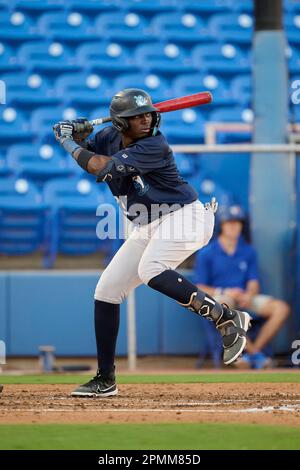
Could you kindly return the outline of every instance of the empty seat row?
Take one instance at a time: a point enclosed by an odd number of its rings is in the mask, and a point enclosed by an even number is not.
[[[24,12],[34,16],[43,12],[52,11],[74,10],[83,12],[87,14],[94,14],[100,12],[125,10],[134,12],[149,16],[166,11],[170,12],[176,10],[191,11],[203,15],[211,14],[217,12],[242,11],[253,12],[253,4],[252,0],[176,0],[100,0],[87,0],[83,2],[80,0],[69,0],[66,2],[63,0],[4,0],[0,6]],[[300,12],[299,3],[294,0],[283,0],[283,6],[286,12]]]
[[[73,161],[71,157],[63,152],[59,145],[39,144],[14,144],[8,148],[6,157],[0,152],[0,175],[3,176],[9,175],[28,180],[34,182],[41,191],[45,182],[58,177],[63,177],[78,176],[95,181],[95,177],[86,173]],[[180,153],[175,152],[175,159],[181,175],[189,178],[196,175],[199,178],[199,160],[197,155]],[[98,187],[104,188],[105,184]]]
[[[40,189],[46,181],[59,177],[68,177],[74,175],[83,176],[95,180],[94,176],[86,174],[69,156],[64,154],[59,145],[54,146],[47,144],[40,145],[36,144],[15,144],[9,147],[6,157],[0,153],[0,175],[3,176],[10,174],[18,177],[27,179],[35,182]],[[192,155],[176,154],[176,161],[181,174],[185,177],[190,177],[196,174],[198,169],[198,159]]]
[[[73,106],[77,106],[88,109],[94,108],[98,105],[108,105],[112,97],[117,91],[127,88],[135,87],[144,89],[151,94],[154,103],[176,97],[196,93],[203,89],[213,92],[214,100],[211,106],[239,104],[248,102],[251,91],[251,79],[249,75],[240,75],[229,82],[214,75],[184,74],[178,75],[173,81],[168,81],[154,74],[126,74],[117,78],[112,83],[102,75],[82,73],[64,74],[57,78],[54,83],[38,74],[23,73],[3,74],[2,79],[6,85],[8,90],[6,102],[9,106],[32,109],[38,106],[55,105],[62,103]]]
[[[77,72],[73,74],[62,74],[53,81],[43,75],[25,72],[19,73],[3,73],[2,84],[6,84],[7,90],[6,103],[8,107],[18,108],[22,111],[27,109],[31,111],[38,107],[49,105],[62,105],[85,110],[85,114],[95,107],[109,105],[111,98],[117,91],[127,88],[135,87],[144,89],[151,95],[154,103],[181,96],[197,93],[202,90],[207,90],[213,93],[213,101],[208,108],[200,108],[206,115],[216,107],[220,106],[241,105],[250,105],[252,90],[252,79],[250,74],[242,74],[232,78],[221,77],[221,75],[193,73],[179,74],[173,79],[169,80],[156,74],[126,74],[119,76],[113,81],[108,80],[105,75]],[[294,81],[299,79],[297,75],[292,75],[290,79],[290,88],[292,91]],[[300,56],[294,63],[292,70],[296,71],[300,63]],[[5,94],[5,87],[3,86],[2,94]],[[8,120],[13,118],[9,116]]]
[[[43,12],[52,11],[74,10],[83,12],[87,14],[94,14],[100,12],[125,10],[134,12],[149,16],[166,11],[183,10],[193,11],[202,15],[206,15],[216,12],[224,12],[233,10],[238,11],[252,11],[252,0],[201,0],[201,3],[197,0],[159,0],[129,0],[86,0],[84,3],[79,0],[69,0],[66,2],[63,0],[46,0],[42,1],[32,0],[4,0],[2,3],[8,8],[22,11],[34,16]],[[285,0],[286,8],[292,8],[292,0]]]
[[[217,37],[219,41],[235,42],[250,45],[253,33],[253,17],[246,13],[237,13],[233,12],[221,14],[214,14],[207,20],[191,13],[165,13],[157,15],[149,22],[143,17],[134,13],[104,13],[91,20],[78,12],[45,13],[35,22],[21,12],[0,12],[0,40],[8,40],[12,42],[19,42],[47,37],[53,40],[72,43],[80,43],[103,37],[124,44],[135,44],[140,43],[142,37],[143,42],[152,41],[157,38],[168,41],[178,41],[182,43],[197,43],[204,37],[213,39]],[[283,17],[289,40],[299,42],[300,14],[287,14]]]
[[[4,10],[21,12],[28,15],[34,19],[44,13],[49,12],[56,12],[73,11],[80,12],[91,17],[100,13],[104,13],[108,12],[112,13],[117,12],[132,12],[150,18],[158,14],[166,12],[170,13],[178,11],[185,12],[191,12],[205,17],[215,13],[230,12],[234,11],[243,12],[252,12],[252,0],[201,0],[201,3],[197,0],[154,0],[150,2],[146,0],[89,0],[82,2],[79,0],[70,0],[66,2],[63,0],[47,0],[43,1],[33,0],[2,0],[0,7]],[[287,7],[287,11],[293,11],[295,10]]]
[[[103,79],[117,76],[122,73],[155,73],[167,77],[178,74],[197,72],[204,75],[208,73],[231,75],[250,73],[251,60],[250,53],[232,44],[223,44],[207,43],[198,45],[188,50],[178,45],[171,43],[167,44],[155,43],[138,45],[133,51],[116,43],[103,43],[91,42],[78,47],[75,51],[58,43],[51,43],[45,42],[24,44],[19,48],[16,56],[14,56],[10,47],[0,42],[0,70],[2,74],[15,71],[26,70],[31,73],[38,73],[50,76],[53,81],[59,74],[86,70],[92,73],[99,73]],[[286,49],[290,72],[298,73],[300,58],[300,46],[291,46]]]
[[[39,250],[44,254],[44,267],[52,267],[58,253],[77,255],[88,254],[101,250],[110,258],[120,246],[119,234],[120,230],[116,202],[107,186],[102,184],[103,190],[99,191],[97,185],[83,178],[55,179],[45,184],[42,195],[33,183],[25,179],[11,178],[0,178],[0,254],[9,254],[18,255],[27,254]],[[218,195],[223,204],[232,203],[232,196],[211,180],[207,179],[198,180],[198,185],[203,202],[209,199],[212,193]]]
[[[103,73],[108,77],[113,77],[120,73],[147,72],[158,72],[162,75],[201,71],[203,73],[221,72],[225,74],[244,73],[250,73],[250,61],[249,54],[236,46],[229,44],[218,44],[208,43],[195,46],[188,52],[183,48],[175,44],[167,44],[163,46],[161,43],[141,44],[131,51],[115,43],[104,44],[96,42],[85,44],[77,48],[75,56],[70,49],[59,43],[35,42],[22,45],[19,49],[16,57],[12,55],[9,47],[0,42],[0,68],[1,72],[24,69],[31,72],[43,73],[54,76],[60,73],[87,70]]]
[[[74,108],[67,108],[55,106],[37,109],[33,112],[29,122],[24,116],[21,111],[17,111],[13,108],[5,108],[0,115],[0,146],[6,146],[16,142],[30,142],[37,141],[54,144],[54,138],[52,128],[55,122],[65,119],[74,119],[78,116]],[[171,143],[202,143],[204,136],[204,130],[205,122],[211,121],[214,122],[230,121],[235,122],[252,122],[253,118],[253,114],[251,110],[246,107],[235,106],[233,107],[218,107],[214,110],[210,111],[204,118],[202,108],[191,108],[164,114],[162,116],[162,130],[166,135]],[[108,111],[106,107],[94,109],[88,117],[94,119],[108,116]]]
[[[116,251],[118,240],[105,238],[105,234],[101,238],[96,235],[97,224],[105,215],[105,211],[96,213],[99,204],[105,204],[104,209],[116,210],[116,203],[110,192],[104,193],[98,190],[97,184],[93,185],[87,180],[75,178],[52,180],[43,187],[43,194],[39,192],[36,186],[30,180],[11,178],[0,178],[0,254],[27,254],[39,250],[44,253],[44,261],[45,267],[52,267],[58,252],[70,254],[85,254],[92,253],[100,249],[110,256]]]

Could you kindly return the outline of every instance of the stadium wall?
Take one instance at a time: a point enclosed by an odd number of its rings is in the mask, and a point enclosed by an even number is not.
[[[95,356],[96,352],[93,327],[93,293],[100,274],[96,271],[59,271],[48,273],[40,271],[20,272],[0,272],[0,339],[5,341],[8,356],[36,356],[40,345],[54,345],[57,356]],[[188,311],[172,300],[145,286],[140,286],[136,291],[137,347],[137,355],[182,354],[203,354],[207,352],[205,332],[203,325],[205,321]],[[125,356],[127,349],[127,333],[126,302],[121,307],[121,323],[117,346],[117,356]],[[286,348],[286,338],[280,334],[275,342],[275,352],[284,352]]]

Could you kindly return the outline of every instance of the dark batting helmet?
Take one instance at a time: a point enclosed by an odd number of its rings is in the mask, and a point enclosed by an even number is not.
[[[112,99],[110,106],[110,114],[113,125],[118,131],[125,132],[129,127],[128,120],[125,118],[133,117],[142,114],[151,112],[152,116],[152,121],[150,135],[155,135],[160,124],[160,114],[153,105],[150,95],[142,89],[132,88],[128,89],[125,89],[117,93]]]

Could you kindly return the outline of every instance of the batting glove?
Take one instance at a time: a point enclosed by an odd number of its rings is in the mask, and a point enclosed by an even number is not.
[[[78,118],[76,119],[71,121],[74,130],[73,135],[74,140],[78,141],[82,141],[86,139],[93,131],[94,129],[92,125],[90,123],[87,118]]]
[[[61,121],[59,122],[53,126],[53,130],[56,140],[58,140],[61,144],[66,138],[73,139],[73,126],[71,121]]]

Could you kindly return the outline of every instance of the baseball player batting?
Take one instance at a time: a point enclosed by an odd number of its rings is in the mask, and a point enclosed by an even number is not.
[[[127,206],[124,210],[133,230],[102,274],[96,287],[94,309],[98,364],[97,374],[90,381],[74,390],[71,396],[85,396],[108,397],[118,393],[115,375],[115,349],[119,326],[120,305],[125,299],[130,291],[142,283],[170,297],[188,309],[214,323],[222,336],[224,351],[224,364],[231,364],[240,356],[246,345],[246,333],[250,325],[250,316],[246,312],[230,309],[227,305],[219,303],[176,271],[177,267],[193,253],[207,244],[212,236],[217,205],[214,201],[204,206],[198,199],[198,193],[179,174],[172,151],[160,130],[160,114],[153,105],[151,98],[145,91],[138,89],[126,89],[113,96],[110,107],[112,126],[106,127],[95,135],[94,139],[86,140],[94,129],[87,119],[60,122],[54,125],[54,135],[62,146],[85,171],[95,175],[98,183],[106,183],[116,198],[127,196]]]

